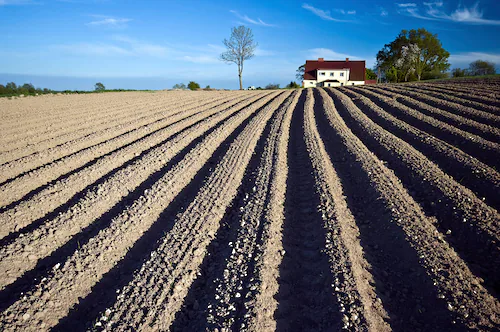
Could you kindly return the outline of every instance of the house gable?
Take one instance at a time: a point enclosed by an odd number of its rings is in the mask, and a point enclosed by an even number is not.
[[[345,70],[345,69],[349,70],[349,75],[348,80],[353,81],[365,81],[365,60],[357,61],[350,61],[347,57],[345,61],[331,60],[324,60],[321,58],[317,60],[306,60],[304,75],[304,80],[318,80],[317,76],[317,72],[320,71]]]

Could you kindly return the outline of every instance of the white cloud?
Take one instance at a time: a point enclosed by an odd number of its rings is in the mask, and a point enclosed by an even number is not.
[[[414,7],[418,6],[414,3],[396,3],[397,6],[401,8],[404,8]]]
[[[132,21],[132,19],[124,18],[117,18],[108,16],[98,15],[91,15],[98,20],[91,21],[85,25],[94,26],[102,26],[117,27],[121,27],[125,26],[128,22]]]
[[[237,16],[240,19],[248,23],[260,26],[269,27],[276,27],[276,25],[267,23],[263,21],[259,18],[257,20],[253,19],[252,19],[246,15],[242,15],[238,12],[235,10],[230,10],[230,12]]]
[[[340,22],[349,22],[351,21],[337,19],[332,17],[330,11],[326,10],[319,9],[314,7],[307,4],[303,4],[302,7],[303,8],[310,11],[317,16],[325,20]]]
[[[388,13],[384,8],[380,8],[380,16],[381,16],[385,17],[388,16]]]
[[[306,51],[307,57],[307,59],[316,59],[321,58],[333,60],[341,60],[346,58],[355,59],[359,59],[358,57],[342,53],[337,52],[330,49],[324,48],[313,48],[315,49],[310,49]]]
[[[352,15],[356,14],[356,11],[354,10],[349,11],[347,13],[348,15]]]
[[[428,20],[435,20],[448,21],[460,23],[484,25],[500,25],[500,20],[487,19],[483,18],[483,12],[478,9],[479,3],[477,3],[473,6],[469,8],[467,7],[459,6],[455,11],[448,15],[442,8],[443,6],[443,1],[436,1],[434,2],[425,2],[422,4],[426,7],[424,15],[420,13],[418,7],[414,4],[396,4],[401,8],[399,12],[402,14],[408,15],[416,18]],[[411,6],[401,6],[403,5],[413,5]]]
[[[448,60],[451,64],[463,66],[464,65],[468,65],[472,62],[478,60],[482,60],[492,62],[496,64],[496,65],[500,65],[500,54],[489,53],[475,52],[467,52],[464,53],[451,54]]]

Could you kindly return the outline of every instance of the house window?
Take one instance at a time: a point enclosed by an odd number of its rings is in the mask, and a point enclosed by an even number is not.
[[[344,75],[343,71],[342,73],[341,71],[340,76],[343,77]]]
[[[310,82],[310,84],[314,84],[314,82]]]
[[[320,74],[319,72],[320,76],[325,76],[325,72],[320,72]]]
[[[342,86],[345,84],[341,83],[339,84]]]
[[[330,72],[330,76],[333,77],[334,75],[333,71],[331,74]]]
[[[355,83],[352,83],[352,85],[355,85]]]
[[[328,85],[329,88],[331,86],[329,82]]]

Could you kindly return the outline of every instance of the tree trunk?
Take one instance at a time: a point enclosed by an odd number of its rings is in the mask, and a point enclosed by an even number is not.
[[[242,76],[243,75],[239,74],[239,80],[240,90],[243,90],[242,83]]]

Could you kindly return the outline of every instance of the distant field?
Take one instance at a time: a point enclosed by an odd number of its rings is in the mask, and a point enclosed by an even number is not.
[[[494,330],[500,328],[500,213],[500,79],[469,80],[397,85],[379,85],[343,88],[260,91],[160,91],[155,93],[133,92],[79,95],[51,95],[0,101],[0,330],[126,330],[219,331],[242,330],[317,331],[321,330],[434,331]]]

